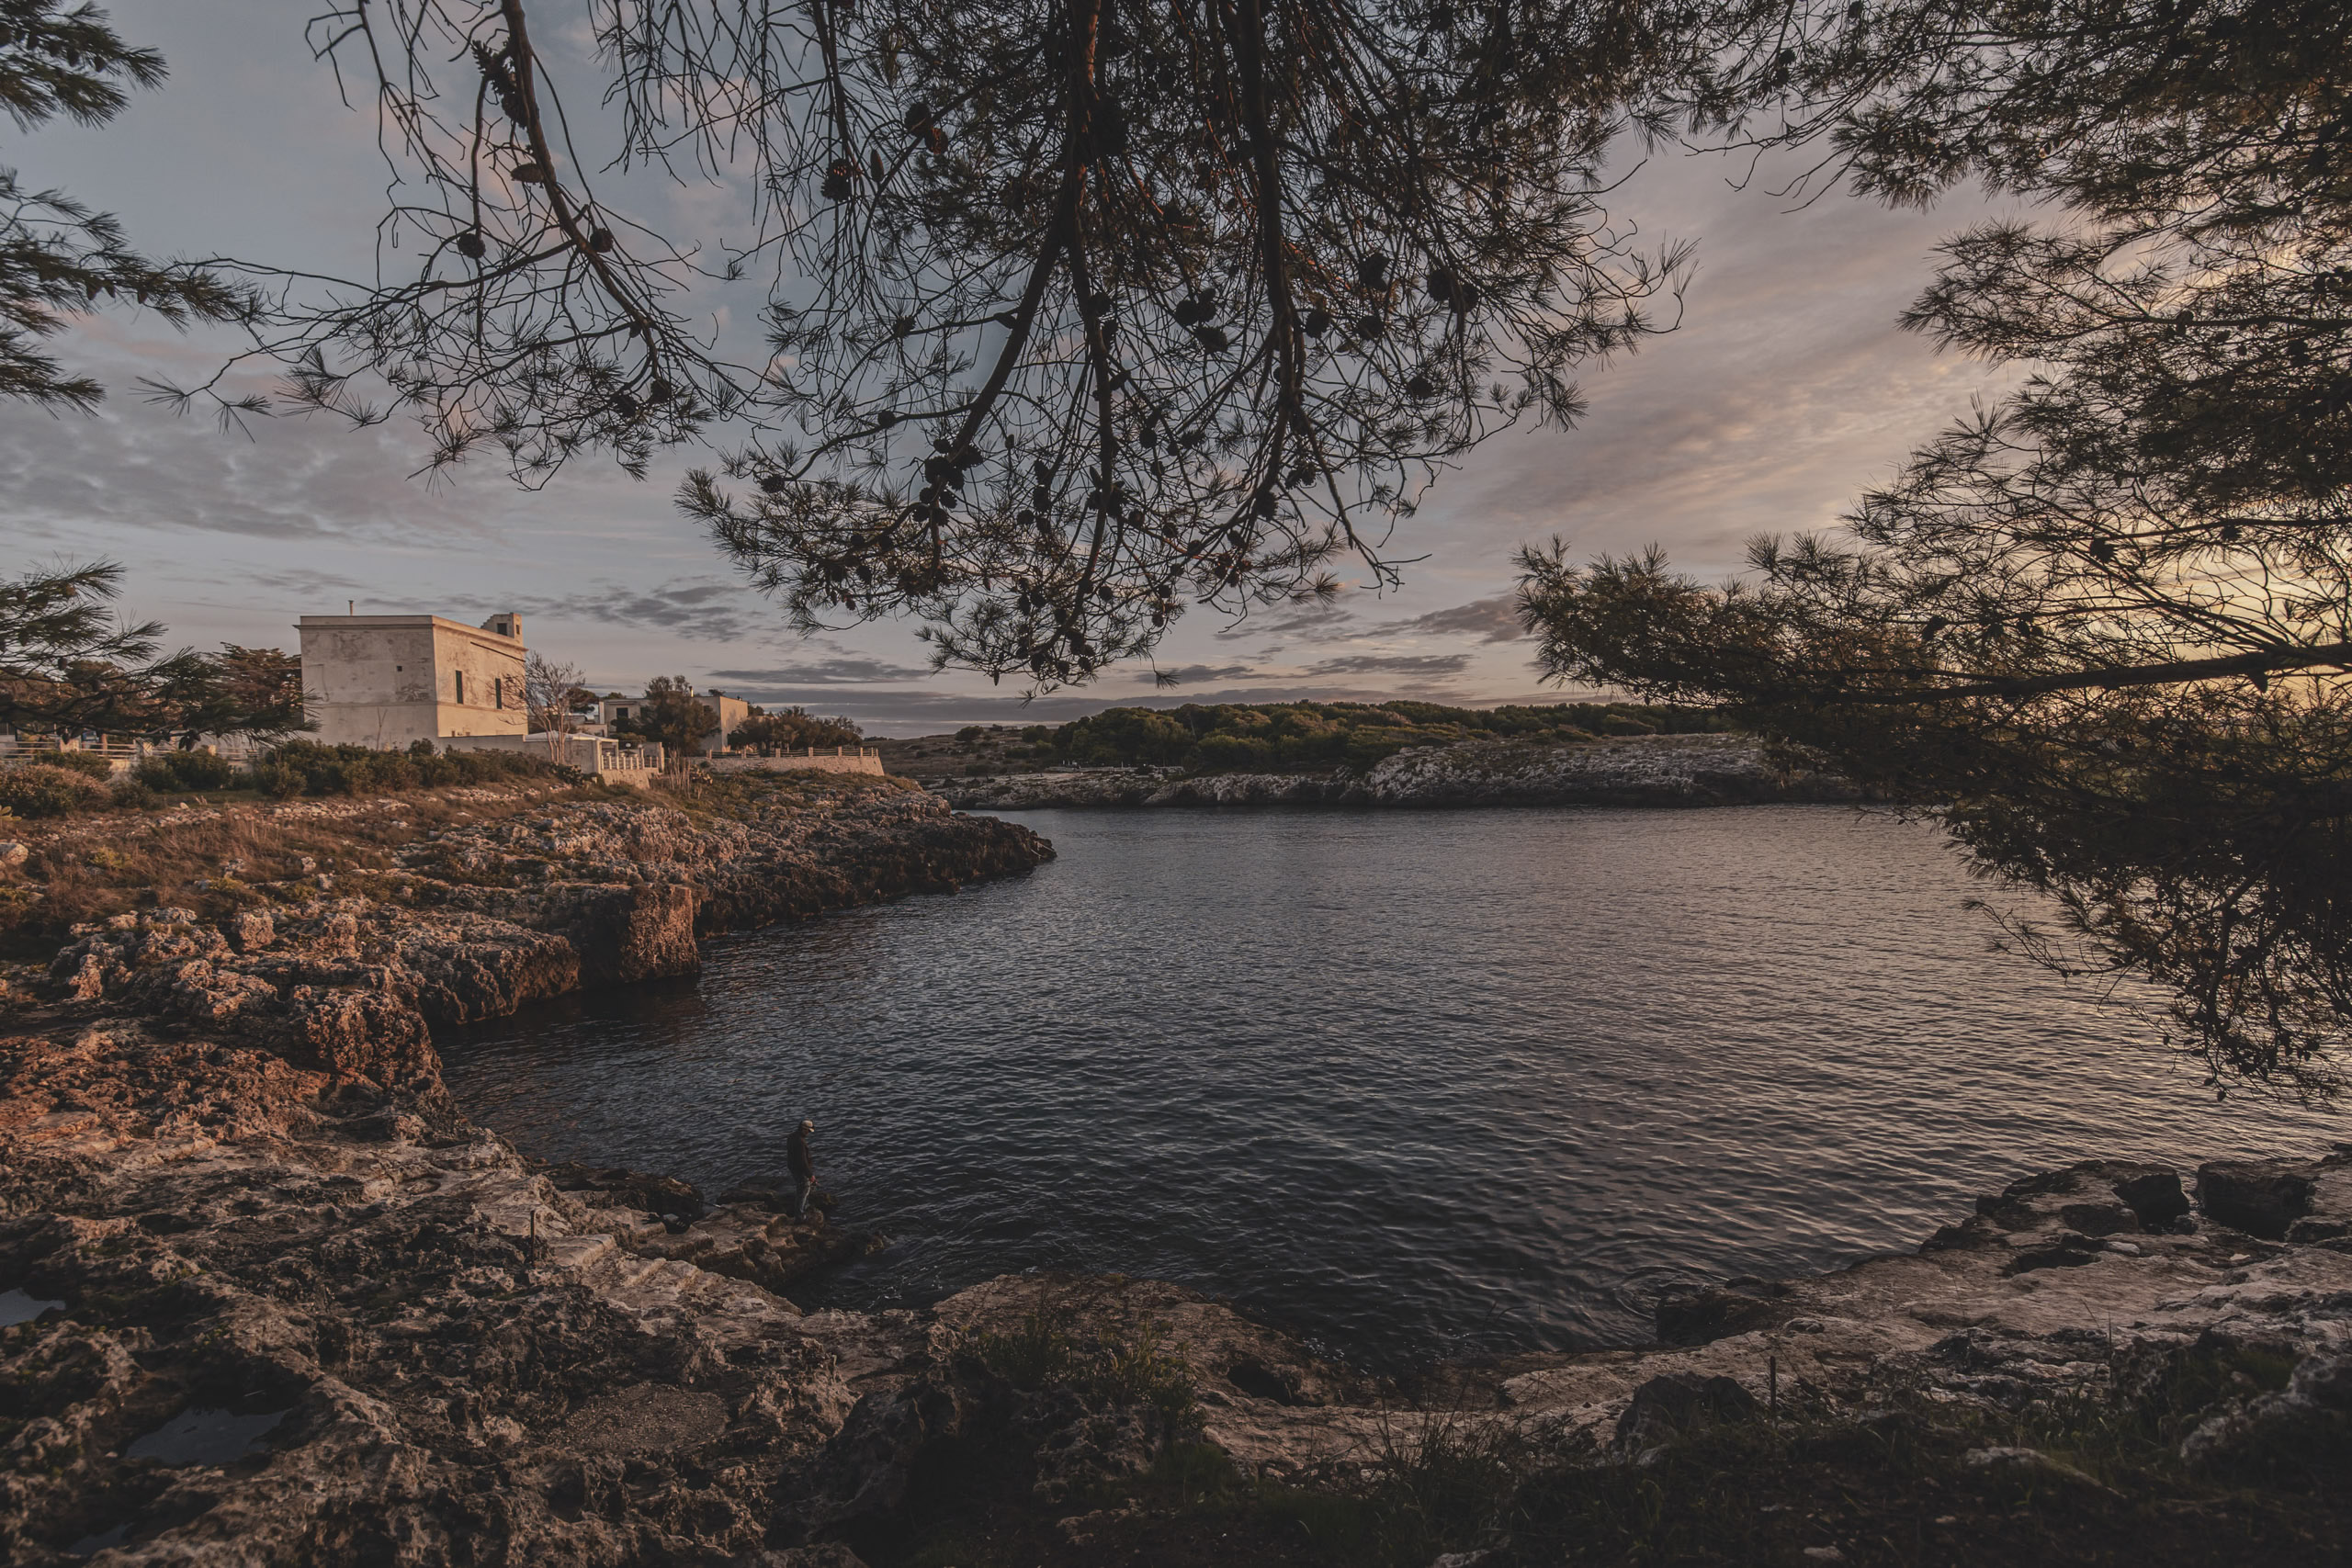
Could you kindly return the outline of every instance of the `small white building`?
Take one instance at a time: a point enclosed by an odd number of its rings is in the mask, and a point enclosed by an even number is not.
[[[718,728],[700,741],[699,750],[707,755],[721,755],[728,750],[728,738],[750,717],[751,705],[746,701],[716,691],[694,694],[696,700],[714,709],[718,717]],[[614,734],[618,720],[639,716],[646,705],[645,697],[613,695],[599,699],[596,722],[604,734]]]
[[[426,614],[301,617],[298,624],[306,714],[318,726],[313,739],[400,750],[419,739],[528,734],[524,682],[526,651],[517,615],[503,612],[476,627]]]

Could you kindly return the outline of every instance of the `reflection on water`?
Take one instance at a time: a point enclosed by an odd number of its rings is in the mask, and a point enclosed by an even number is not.
[[[474,1114],[535,1153],[675,1172],[709,1187],[782,1177],[785,1136],[808,1113],[840,1222],[883,1230],[895,1245],[805,1295],[804,1305],[917,1301],[1027,1267],[1121,1271],[1186,1281],[1374,1363],[1642,1337],[1655,1290],[1670,1280],[1800,1271],[1913,1243],[1993,1182],[2091,1154],[2190,1158],[2320,1146],[2339,1120],[2257,1102],[2215,1104],[2128,1019],[2018,959],[1989,953],[1990,924],[1961,908],[1974,886],[1932,832],[1831,807],[1688,811],[1533,811],[1397,814],[1028,813],[1061,857],[1029,878],[720,942],[700,979],[575,998],[445,1039],[450,1084]]]

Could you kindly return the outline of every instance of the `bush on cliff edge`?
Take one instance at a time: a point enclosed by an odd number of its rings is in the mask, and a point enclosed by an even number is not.
[[[0,812],[28,818],[54,818],[103,808],[111,803],[109,793],[104,784],[84,773],[45,762],[15,764],[0,769]]]
[[[578,772],[526,753],[492,751],[436,751],[429,741],[419,741],[405,751],[384,751],[356,745],[293,740],[280,745],[253,767],[255,786],[278,796],[379,794],[415,788],[486,783],[521,777],[577,781]]]

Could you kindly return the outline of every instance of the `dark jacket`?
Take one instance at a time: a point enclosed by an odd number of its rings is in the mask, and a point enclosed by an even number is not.
[[[787,1163],[793,1176],[799,1180],[813,1180],[815,1175],[813,1161],[807,1135],[796,1129],[788,1140],[787,1152]]]

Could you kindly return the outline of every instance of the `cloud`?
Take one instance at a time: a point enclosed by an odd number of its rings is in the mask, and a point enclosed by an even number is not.
[[[834,656],[791,665],[764,669],[718,670],[708,672],[711,680],[784,685],[854,685],[874,682],[910,682],[927,678],[933,673],[928,668],[903,666],[844,652]]]
[[[315,597],[337,592],[368,592],[376,586],[345,575],[333,572],[298,569],[277,569],[238,572],[232,579],[214,578],[217,582],[232,581],[240,587],[258,587],[303,597]]]
[[[462,598],[451,602],[469,613],[512,609],[525,616],[597,625],[652,627],[695,640],[736,641],[771,626],[774,615],[733,583],[709,579],[684,579],[648,588],[600,582],[589,589],[560,596],[508,595],[492,599]]]
[[[1400,655],[1370,653],[1336,657],[1310,666],[1306,672],[1310,677],[1381,674],[1425,677],[1459,674],[1471,664],[1472,655],[1465,653],[1437,655]]]
[[[1213,666],[1200,663],[1187,665],[1158,671],[1158,682],[1164,685],[1191,684],[1204,681],[1264,678],[1263,672],[1251,665],[1233,664]]]
[[[1326,640],[1351,636],[1356,615],[1352,609],[1326,601],[1314,601],[1303,605],[1285,605],[1252,615],[1213,633],[1218,640],[1232,640],[1244,637],[1295,636],[1306,640]]]
[[[1527,635],[1518,617],[1514,595],[1501,594],[1368,629],[1365,635],[1473,636],[1485,644],[1504,643],[1521,639]]]

